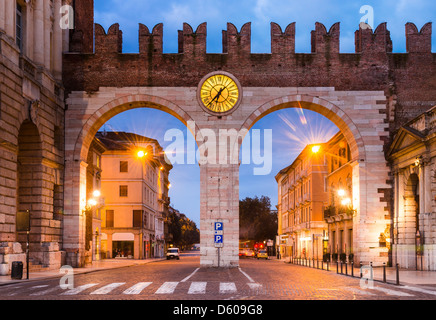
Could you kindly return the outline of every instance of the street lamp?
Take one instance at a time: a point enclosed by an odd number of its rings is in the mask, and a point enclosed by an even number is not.
[[[319,152],[321,147],[319,146],[321,145],[316,145],[312,147],[312,153],[318,153]]]

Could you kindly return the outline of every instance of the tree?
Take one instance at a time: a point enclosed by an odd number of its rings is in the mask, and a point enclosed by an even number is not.
[[[270,198],[266,196],[252,198],[248,197],[240,201],[239,206],[240,210],[239,221],[240,233],[239,238],[244,240],[248,239],[258,241],[263,241],[267,239],[274,239],[277,233],[277,214],[272,212]]]
[[[188,247],[200,241],[200,234],[195,222],[191,220],[184,215],[178,215],[173,212],[169,214],[168,219],[168,231],[172,236],[172,244],[177,247],[184,248]]]

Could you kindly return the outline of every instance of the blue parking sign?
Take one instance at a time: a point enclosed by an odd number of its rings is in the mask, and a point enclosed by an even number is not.
[[[215,222],[215,225],[214,230],[217,231],[223,231],[223,222]]]
[[[216,244],[223,243],[223,235],[215,235],[214,238],[215,238],[215,242]]]

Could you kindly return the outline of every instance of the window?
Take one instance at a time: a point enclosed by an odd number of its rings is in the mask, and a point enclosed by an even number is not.
[[[119,196],[122,197],[127,197],[128,195],[128,186],[126,185],[120,185],[119,188]]]
[[[128,161],[120,161],[120,173],[124,173],[128,172]]]
[[[22,5],[21,7],[18,3],[17,5],[16,10],[16,43],[20,50],[20,52],[23,48],[23,14]]]
[[[141,228],[142,226],[142,219],[143,211],[141,210],[133,210],[133,228]]]
[[[109,228],[113,228],[114,226],[114,210],[106,210],[106,227]]]

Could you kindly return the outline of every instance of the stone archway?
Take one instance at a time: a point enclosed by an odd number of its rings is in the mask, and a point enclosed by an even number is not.
[[[73,102],[81,106],[86,106],[79,113],[75,111],[73,107],[67,111],[66,124],[67,128],[77,135],[66,136],[66,165],[65,170],[66,178],[64,228],[64,238],[63,245],[67,255],[66,263],[70,265],[79,267],[84,265],[85,219],[83,213],[84,207],[86,203],[86,172],[88,152],[95,135],[101,126],[114,116],[125,111],[137,108],[150,108],[163,111],[175,117],[186,125],[192,120],[187,113],[177,105],[164,98],[145,94],[127,94],[107,101],[101,105],[92,103],[92,98]],[[196,131],[191,124],[187,128]]]
[[[343,104],[342,108],[328,100],[308,94],[296,94],[277,98],[262,105],[252,112],[241,127],[246,133],[258,121],[265,116],[278,110],[289,108],[299,108],[314,111],[324,116],[334,123],[344,135],[350,148],[352,160],[351,164],[353,172],[352,183],[353,207],[357,209],[357,213],[353,220],[353,230],[354,258],[356,262],[380,264],[387,261],[388,257],[387,249],[379,247],[379,235],[389,223],[385,213],[385,205],[382,201],[384,190],[388,189],[387,180],[387,169],[382,150],[383,143],[381,138],[377,141],[367,136],[367,125],[362,133],[359,129],[364,120],[364,116],[353,117],[354,110]],[[383,128],[383,121],[380,117],[378,124]],[[380,131],[375,125],[375,132]],[[374,153],[379,148],[379,154]],[[379,172],[379,176],[374,173]]]

